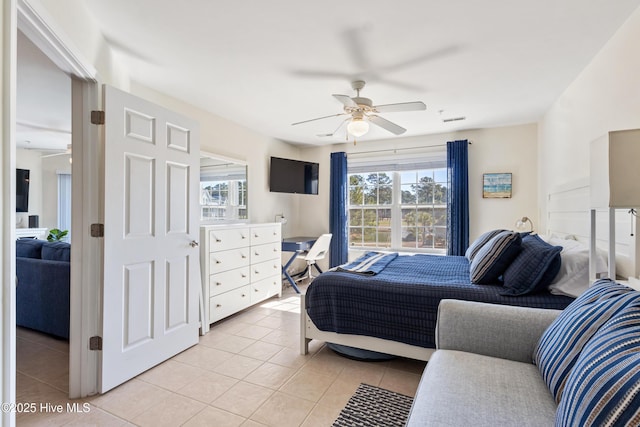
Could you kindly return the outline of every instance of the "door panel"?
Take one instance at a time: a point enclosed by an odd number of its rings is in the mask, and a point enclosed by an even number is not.
[[[198,342],[200,273],[199,264],[199,250],[189,243],[198,239],[199,149],[197,124],[182,116],[116,89],[106,86],[104,90],[105,114],[105,210],[103,316],[103,344],[100,389],[102,393],[114,387],[182,351]]]

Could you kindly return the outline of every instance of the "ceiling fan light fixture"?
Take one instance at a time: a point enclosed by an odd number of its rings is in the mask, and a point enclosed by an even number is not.
[[[360,137],[366,134],[369,130],[369,123],[361,118],[353,118],[347,126],[348,133],[355,137]]]

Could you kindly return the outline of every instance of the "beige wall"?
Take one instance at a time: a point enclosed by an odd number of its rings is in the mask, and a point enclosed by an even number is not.
[[[360,142],[356,145],[347,144],[301,149],[301,157],[305,160],[320,161],[320,187],[318,196],[299,196],[300,210],[299,218],[294,220],[296,227],[306,234],[317,235],[329,230],[329,181],[330,153],[336,151],[346,151],[348,155],[368,151],[400,149],[410,147],[442,146],[448,141],[467,139],[472,141],[469,151],[470,221],[470,240],[489,229],[496,228],[513,228],[515,221],[522,216],[528,216],[537,224],[537,127],[534,123],[526,125],[474,130],[451,133],[368,142]],[[482,199],[482,174],[495,172],[513,172],[513,193],[511,199]]]

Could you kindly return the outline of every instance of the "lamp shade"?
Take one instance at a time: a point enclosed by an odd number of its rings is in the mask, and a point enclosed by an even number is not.
[[[640,130],[626,130],[609,132],[591,143],[590,152],[590,203],[592,208],[629,208],[640,207]]]
[[[369,130],[369,123],[363,119],[353,118],[347,126],[348,133],[356,137],[364,136]]]

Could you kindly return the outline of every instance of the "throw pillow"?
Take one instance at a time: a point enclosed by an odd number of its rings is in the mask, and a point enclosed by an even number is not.
[[[501,295],[512,296],[517,296],[546,290],[560,270],[561,259],[559,254],[562,250],[562,246],[553,246],[545,242],[536,235],[528,235],[522,238],[521,250],[513,262],[508,266],[503,275],[504,286],[505,290],[501,291]]]
[[[46,241],[37,239],[16,239],[16,257],[35,258],[41,258],[42,247]]]
[[[542,335],[534,351],[533,361],[538,367],[545,382],[549,388],[556,402],[560,403],[567,377],[573,368],[585,345],[593,336],[601,326],[623,309],[629,305],[640,301],[640,293],[634,291],[630,288],[614,282],[608,279],[604,279],[594,283],[594,285],[569,305],[552,323]]]
[[[600,328],[585,346],[567,380],[565,388],[556,416],[556,426],[592,426],[617,425],[621,426],[638,425],[640,417],[640,306],[636,305],[623,310]]]
[[[42,247],[42,259],[70,262],[70,244],[65,242],[46,242]]]
[[[471,262],[475,257],[480,249],[494,237],[500,233],[508,230],[500,229],[491,230],[484,233],[472,242],[468,248],[465,253],[465,257]]]
[[[509,265],[518,254],[521,248],[522,239],[519,233],[507,231],[503,231],[495,236],[478,251],[471,264],[470,269],[470,278],[472,283],[481,284],[495,284]]]

